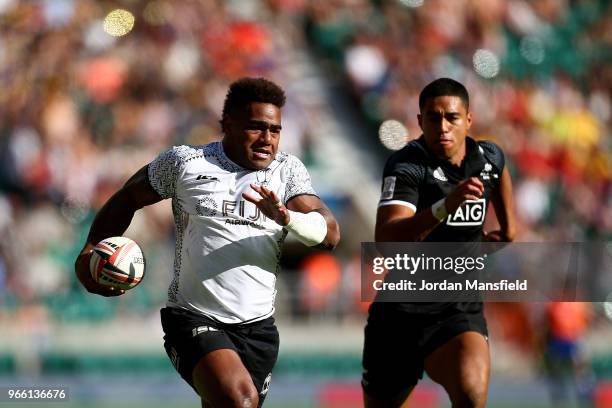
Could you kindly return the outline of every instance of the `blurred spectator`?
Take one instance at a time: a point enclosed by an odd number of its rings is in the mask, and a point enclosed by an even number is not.
[[[516,184],[516,201],[524,236],[545,240],[612,239],[611,75],[606,45],[612,40],[611,3],[604,0],[585,1],[459,0],[379,0],[263,0],[250,3],[215,1],[133,0],[128,5],[136,20],[132,32],[117,38],[104,32],[104,18],[117,2],[86,0],[0,1],[0,230],[13,238],[0,243],[0,281],[2,316],[26,304],[45,304],[55,319],[112,318],[117,309],[81,294],[74,282],[71,262],[93,213],[125,179],[170,144],[204,144],[220,137],[218,121],[226,86],[239,75],[265,75],[286,86],[289,101],[284,113],[281,148],[301,156],[309,166],[317,167],[317,137],[335,137],[320,133],[321,107],[311,98],[310,79],[299,60],[311,47],[319,51],[323,72],[343,73],[348,89],[360,106],[363,119],[376,126],[384,119],[393,118],[403,122],[412,138],[421,134],[416,123],[418,91],[435,76],[452,76],[467,83],[476,115],[473,136],[493,138],[503,146]],[[121,301],[124,310],[153,310],[161,302],[171,261],[172,221],[164,210],[151,208],[145,233],[136,220],[130,236],[155,252],[148,266],[156,278],[144,280],[141,290]],[[354,263],[358,245],[337,252],[331,274],[318,279],[315,271],[308,284],[325,292],[323,299],[311,298],[303,304],[314,311],[338,306],[342,314],[363,313],[363,304],[356,302],[358,269]],[[498,59],[476,64],[473,57],[477,49],[488,49]],[[337,181],[324,178],[317,189],[335,194]]]
[[[301,268],[300,291],[301,305],[304,311],[308,314],[325,314],[332,315],[336,312],[340,302],[339,293],[341,278],[341,267],[336,259],[333,255],[326,253],[316,253],[307,257],[304,261]]]
[[[566,404],[573,396],[579,406],[589,407],[593,405],[593,395],[595,383],[593,376],[584,355],[582,348],[582,339],[588,328],[591,317],[591,312],[588,304],[579,302],[552,302],[547,305],[546,316],[545,360],[545,364],[549,382],[552,402],[554,406]]]
[[[112,36],[105,32],[104,17],[116,6],[113,1],[75,0],[0,3],[0,183],[1,231],[10,231],[14,239],[0,243],[1,304],[16,314],[20,307],[43,305],[58,319],[112,317],[116,309],[103,306],[99,299],[84,297],[74,282],[71,260],[91,220],[91,215],[126,178],[169,146],[183,143],[202,144],[217,139],[220,134],[218,122],[227,84],[240,76],[268,76],[281,83],[286,82],[290,101],[283,125],[286,129],[284,145],[292,152],[300,154],[307,148],[312,133],[308,119],[316,105],[304,105],[300,95],[291,95],[295,68],[287,55],[305,47],[302,33],[292,31],[290,39],[282,37],[282,27],[291,27],[285,20],[297,19],[302,7],[299,2],[262,2],[254,8],[233,8],[222,1],[192,2],[173,2],[162,0],[129,2],[129,11],[136,17],[133,29],[123,36]],[[129,234],[146,248],[159,248],[149,259],[148,268],[157,278],[147,279],[137,293],[122,300],[121,307],[127,310],[145,310],[151,312],[162,302],[170,269],[173,226],[169,213],[154,208],[145,210],[152,225],[140,229],[137,216]],[[278,25],[262,22],[271,13]]]
[[[375,128],[385,119],[395,119],[404,123],[412,139],[421,135],[416,123],[418,93],[424,84],[439,76],[450,76],[465,83],[473,96],[471,111],[477,112],[471,134],[477,138],[493,138],[505,148],[516,182],[517,209],[527,235],[535,229],[547,240],[611,239],[612,233],[611,222],[602,216],[611,212],[612,164],[610,160],[610,90],[612,86],[612,71],[600,52],[611,39],[612,21],[609,17],[611,4],[603,0],[587,2],[570,2],[506,0],[413,1],[407,0],[372,2],[361,0],[338,0],[333,2],[311,2],[308,11],[307,24],[309,36],[322,57],[337,61],[344,59],[343,69],[354,97],[360,104],[364,117],[373,124],[372,136],[376,135]],[[489,59],[476,61],[478,49],[489,50]],[[575,215],[579,228],[572,228],[573,219]]]

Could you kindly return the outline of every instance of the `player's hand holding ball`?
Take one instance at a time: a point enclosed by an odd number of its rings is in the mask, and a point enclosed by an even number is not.
[[[145,264],[144,257],[140,248],[134,241],[125,237],[112,237],[103,240],[95,246],[87,244],[76,259],[75,266],[77,276],[88,292],[108,297],[121,295],[141,282],[145,271]]]

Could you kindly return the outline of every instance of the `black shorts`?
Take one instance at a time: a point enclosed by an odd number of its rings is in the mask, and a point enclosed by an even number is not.
[[[166,307],[161,310],[161,320],[164,333],[164,347],[172,363],[183,379],[195,389],[192,380],[193,369],[202,357],[208,353],[220,349],[231,349],[236,351],[245,367],[250,374],[254,384],[260,396],[260,407],[268,391],[271,379],[271,373],[277,359],[279,344],[279,335],[272,317],[256,322],[244,324],[224,324],[201,315],[184,309]]]
[[[408,313],[389,307],[384,303],[372,303],[365,331],[362,384],[364,391],[369,395],[383,399],[393,399],[413,386],[423,377],[425,358],[432,352],[459,334],[469,331],[475,331],[488,337],[487,326],[482,310],[471,312],[450,307],[435,313]]]

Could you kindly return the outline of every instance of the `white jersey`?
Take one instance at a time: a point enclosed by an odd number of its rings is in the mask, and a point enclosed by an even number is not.
[[[251,183],[263,185],[275,192],[285,204],[292,197],[305,194],[315,195],[308,172],[298,158],[280,151],[267,169],[256,171],[245,169],[231,161],[225,154],[221,141],[202,146],[178,146],[164,152],[148,165],[149,182],[162,198],[171,198],[176,230],[176,246],[173,278],[168,291],[168,306],[186,308],[225,323],[240,323],[256,321],[269,317],[274,313],[275,285],[282,245],[288,231],[272,220],[264,216],[256,206],[242,197],[243,191],[260,196],[250,188]]]

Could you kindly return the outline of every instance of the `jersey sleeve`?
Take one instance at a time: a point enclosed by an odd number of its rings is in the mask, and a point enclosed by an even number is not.
[[[185,161],[185,153],[189,150],[189,146],[176,146],[159,154],[148,166],[147,172],[150,184],[163,199],[175,197],[177,182],[180,173],[184,167]]]
[[[419,196],[419,187],[424,174],[424,170],[420,164],[390,159],[387,163],[384,170],[381,196],[378,207],[389,205],[401,205],[412,208],[416,213]]]
[[[286,166],[284,169],[286,181],[284,200],[285,205],[291,198],[301,195],[317,195],[312,185],[310,176],[304,164],[295,156],[289,155]]]
[[[505,156],[503,152],[500,147],[496,144],[492,142],[488,141],[480,141],[479,144],[487,158],[497,170],[501,174],[505,166]]]

